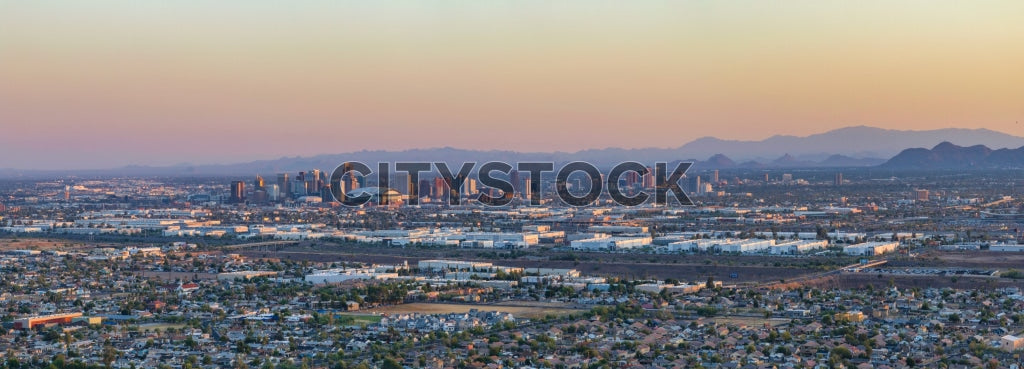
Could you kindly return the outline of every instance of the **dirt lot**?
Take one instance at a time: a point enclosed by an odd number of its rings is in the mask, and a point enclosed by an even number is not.
[[[538,318],[548,315],[565,315],[583,311],[579,310],[556,307],[540,307],[492,305],[450,304],[432,303],[413,303],[365,310],[362,313],[397,314],[414,313],[429,314],[465,313],[473,309],[480,311],[495,311],[511,313],[517,317]]]
[[[1008,252],[974,251],[929,251],[921,254],[917,258],[896,260],[890,262],[890,266],[913,266],[942,267],[983,268],[1004,269],[1015,268],[1019,270],[1024,269],[1024,253]]]
[[[90,249],[96,247],[113,247],[119,245],[111,244],[88,244],[76,241],[55,239],[23,238],[4,238],[0,240],[0,252],[4,251],[28,249],[29,250],[41,250],[39,251],[53,250],[72,251]]]

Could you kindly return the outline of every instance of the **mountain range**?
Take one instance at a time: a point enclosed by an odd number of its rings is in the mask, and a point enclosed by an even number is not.
[[[724,140],[712,137],[699,138],[676,148],[653,148],[633,149],[611,148],[567,152],[529,153],[493,150],[470,150],[447,147],[398,151],[363,151],[307,157],[290,157],[229,164],[181,165],[161,167],[135,166],[107,169],[53,171],[0,169],[0,178],[52,177],[73,175],[82,177],[120,175],[129,176],[194,176],[274,174],[319,168],[328,171],[345,161],[360,161],[365,163],[411,161],[443,161],[455,166],[468,161],[480,163],[491,161],[517,162],[534,161],[551,161],[558,163],[585,161],[601,167],[608,167],[626,160],[648,164],[658,161],[693,161],[696,169],[847,167],[868,167],[881,165],[887,168],[941,168],[947,165],[960,166],[976,163],[990,167],[1005,167],[1018,157],[1016,151],[1008,149],[1024,146],[1024,138],[986,129],[893,130],[873,127],[855,126],[802,137],[792,136],[775,136],[759,141]],[[903,149],[909,147],[928,147],[940,142],[944,143],[932,149]],[[961,147],[956,144],[973,146]]]
[[[1024,146],[1015,149],[1003,148],[994,150],[984,145],[975,145],[967,147],[959,146],[949,142],[942,142],[931,149],[919,148],[906,149],[879,167],[886,169],[914,170],[927,169],[957,169],[961,170],[972,169],[1019,169],[1024,168]]]
[[[895,130],[863,126],[854,126],[802,137],[792,136],[773,136],[760,141],[746,141],[724,140],[712,137],[700,138],[682,146],[678,150],[690,157],[707,157],[719,153],[726,153],[731,156],[748,160],[770,160],[787,153],[802,160],[823,160],[835,154],[856,158],[889,158],[899,153],[902,149],[910,147],[929,147],[944,141],[962,145],[973,145],[980,144],[997,148],[1024,146],[1024,138],[986,129],[965,129],[953,128],[915,131],[911,130]]]

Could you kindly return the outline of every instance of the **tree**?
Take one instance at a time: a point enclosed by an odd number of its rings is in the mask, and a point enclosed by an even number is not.
[[[103,349],[101,353],[101,359],[105,366],[110,367],[112,363],[116,360],[120,353],[112,346],[106,345]]]
[[[386,357],[388,358],[385,358],[382,364],[382,369],[403,369],[402,365],[399,363],[394,359],[390,357]]]
[[[829,238],[827,229],[826,229],[820,225],[816,227],[816,239],[821,240],[825,240]]]

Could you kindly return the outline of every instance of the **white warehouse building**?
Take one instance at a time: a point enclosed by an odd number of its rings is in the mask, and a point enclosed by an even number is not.
[[[652,245],[652,238],[648,236],[644,237],[613,237],[605,235],[600,235],[593,238],[577,240],[573,240],[570,245],[573,250],[625,250],[639,248]]]
[[[898,248],[900,242],[867,242],[844,247],[844,253],[849,255],[868,256],[873,256],[893,252]]]

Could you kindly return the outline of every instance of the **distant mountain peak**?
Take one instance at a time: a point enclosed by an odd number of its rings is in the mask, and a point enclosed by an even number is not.
[[[942,142],[931,149],[919,148],[906,149],[880,166],[889,169],[913,170],[926,169],[937,170],[996,169],[1024,168],[1024,146],[1016,149],[1010,149],[1006,148],[993,150],[984,145],[976,145],[965,147],[948,142]]]
[[[796,160],[793,156],[788,153],[785,154],[777,159],[775,160],[778,161],[784,161],[782,162],[789,161],[794,161]]]

